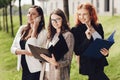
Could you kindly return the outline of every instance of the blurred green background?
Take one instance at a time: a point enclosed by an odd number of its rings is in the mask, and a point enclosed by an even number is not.
[[[120,61],[119,63],[120,59],[119,57],[120,55],[120,37],[119,39],[120,35],[120,16],[99,16],[99,22],[102,23],[105,35],[105,39],[107,39],[109,35],[113,32],[114,29],[116,29],[115,38],[114,36],[115,40],[115,44],[110,48],[110,53],[108,57],[107,57],[109,64],[109,66],[105,67],[105,73],[109,76],[110,80],[120,80]],[[21,70],[19,73],[16,69],[16,67],[17,59],[15,55],[14,55],[10,52],[10,48],[14,38],[9,34],[3,31],[0,31],[0,80],[21,80]],[[78,72],[79,71],[78,69],[78,65],[76,61],[75,56],[73,56],[73,58],[71,68],[71,80],[87,80],[87,76],[80,75]],[[14,25],[14,29],[15,33],[16,33],[19,27],[19,20],[18,16],[13,16]],[[70,18],[70,25],[71,27],[74,26],[74,20],[72,15]],[[25,24],[27,20],[25,16],[23,16],[23,21],[24,23],[22,24]],[[47,25],[48,18],[47,16],[45,17],[46,21],[46,27]]]

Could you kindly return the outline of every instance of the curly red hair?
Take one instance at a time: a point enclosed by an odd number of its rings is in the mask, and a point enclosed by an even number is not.
[[[89,13],[91,17],[91,23],[95,25],[99,24],[98,23],[98,19],[96,11],[93,5],[89,3],[83,3],[79,5],[78,4],[77,11],[80,9],[84,9],[88,10]],[[81,24],[80,19],[79,21],[78,13],[76,13],[76,17],[75,24],[77,25]]]

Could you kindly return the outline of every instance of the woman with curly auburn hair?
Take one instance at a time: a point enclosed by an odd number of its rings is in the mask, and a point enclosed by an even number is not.
[[[73,33],[75,41],[74,51],[77,57],[77,59],[79,63],[79,73],[83,75],[88,75],[89,79],[90,80],[109,80],[109,78],[105,75],[104,71],[104,67],[108,65],[108,63],[106,59],[106,56],[108,56],[109,52],[106,48],[102,48],[100,51],[103,56],[102,57],[98,59],[99,58],[94,58],[84,55],[85,50],[89,47],[89,46],[96,38],[100,38],[103,39],[104,37],[104,33],[102,25],[99,22],[98,24],[98,19],[97,14],[93,5],[89,3],[84,3],[79,5],[78,4],[77,10],[75,23],[75,27],[72,28],[71,31]]]

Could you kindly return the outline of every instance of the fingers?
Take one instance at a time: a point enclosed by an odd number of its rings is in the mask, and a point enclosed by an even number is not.
[[[43,54],[41,54],[39,55],[47,61],[51,60],[50,59],[49,57]]]
[[[85,33],[87,38],[90,39],[92,34],[91,33],[91,32],[88,28]]]
[[[55,61],[56,60],[54,56],[54,54],[52,54],[52,59]]]
[[[105,49],[107,48],[103,48],[99,51],[105,56],[107,56],[109,54],[109,50]]]

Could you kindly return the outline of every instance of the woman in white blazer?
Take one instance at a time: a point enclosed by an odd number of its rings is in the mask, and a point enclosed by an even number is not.
[[[19,29],[15,37],[15,38],[11,47],[11,51],[12,53],[17,55],[18,56],[17,69],[18,71],[22,65],[22,80],[39,80],[40,74],[42,68],[42,64],[39,60],[34,58],[32,55],[32,54],[29,49],[28,44],[31,44],[37,46],[45,47],[47,36],[46,37],[47,31],[46,33],[45,27],[44,16],[43,11],[41,7],[37,6],[35,6],[35,5],[30,8],[29,8],[27,16],[28,17],[28,21],[27,25],[22,25]]]

